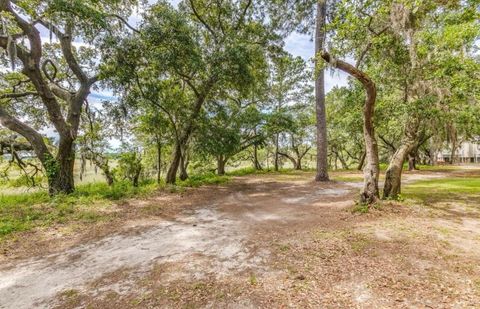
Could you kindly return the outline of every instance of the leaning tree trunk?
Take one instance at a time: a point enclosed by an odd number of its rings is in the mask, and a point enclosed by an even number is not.
[[[393,155],[386,172],[383,195],[383,199],[396,198],[401,192],[401,177],[404,163],[409,153],[411,153],[418,145],[418,129],[420,125],[419,117],[412,116],[406,126],[402,144]]]
[[[181,157],[181,147],[177,141],[173,154],[172,155],[172,160],[168,169],[166,177],[166,183],[171,184],[175,184],[176,182],[176,178],[178,169],[180,165]]]
[[[114,174],[110,168],[109,164],[108,159],[99,154],[96,154],[92,152],[86,152],[85,154],[84,152],[85,158],[90,160],[94,163],[96,167],[100,168],[100,169],[105,177],[106,181],[109,186],[111,186],[114,184],[115,180]]]
[[[316,166],[317,168],[316,181],[329,181],[328,168],[328,151],[327,128],[326,120],[325,97],[324,69],[321,70],[317,60],[316,66],[318,70],[315,82],[316,119],[317,139],[317,162]],[[325,42],[326,6],[326,0],[319,0],[317,3],[315,45],[315,59],[318,59],[318,54],[322,52]]]
[[[262,170],[262,167],[258,159],[258,145],[256,144],[254,144],[254,155],[253,153],[254,166],[255,170]]]
[[[364,118],[363,128],[366,151],[366,164],[364,168],[364,185],[360,197],[362,203],[374,203],[379,197],[378,181],[379,179],[379,169],[378,146],[375,136],[373,119],[376,99],[376,88],[375,84],[366,74],[355,67],[341,60],[335,60],[326,52],[324,52],[321,57],[330,64],[335,64],[335,67],[351,75],[361,82],[366,91],[366,98],[363,112]]]
[[[365,162],[366,156],[366,152],[363,152],[361,157],[360,158],[357,168],[357,170],[361,171],[362,169],[363,171],[363,167]]]
[[[401,145],[397,150],[393,156],[387,169],[385,177],[385,181],[383,193],[383,199],[396,198],[401,192],[401,177],[403,168],[403,164],[409,152],[411,152],[414,147],[414,142],[408,142]]]
[[[278,152],[278,154],[284,157],[285,157],[291,161],[293,168],[297,170],[301,169],[301,162],[299,165],[299,162],[293,157],[287,153]]]

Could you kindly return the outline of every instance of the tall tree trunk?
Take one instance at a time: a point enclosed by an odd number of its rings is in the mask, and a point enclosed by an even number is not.
[[[403,168],[403,164],[405,161],[407,154],[412,150],[414,146],[413,142],[407,142],[409,143],[402,144],[397,150],[390,161],[389,166],[386,171],[384,188],[383,195],[383,199],[392,198],[396,198],[401,192],[401,176]]]
[[[315,82],[316,111],[317,145],[317,168],[316,181],[329,181],[328,168],[328,151],[327,128],[326,120],[325,97],[324,68],[318,70]],[[318,55],[323,51],[325,42],[326,32],[325,34],[326,14],[326,0],[318,0],[317,4],[316,21],[315,46],[315,51],[316,55],[315,59],[318,59]],[[317,60],[316,67],[321,67]]]
[[[217,173],[220,177],[221,176],[225,175],[225,169],[226,159],[223,155],[219,155],[218,157],[217,155]]]
[[[364,117],[363,127],[366,152],[366,164],[364,168],[364,185],[360,197],[361,203],[374,203],[379,197],[378,181],[380,169],[379,169],[378,146],[375,134],[373,119],[375,107],[376,95],[376,87],[374,82],[363,72],[351,65],[341,60],[337,60],[333,61],[332,57],[326,52],[324,52],[321,57],[330,64],[334,63],[337,68],[351,75],[361,82],[366,91],[366,98],[363,111]]]
[[[254,166],[255,170],[262,170],[262,167],[258,159],[258,146],[256,142],[253,145],[253,156]],[[254,135],[257,136],[257,129],[258,128],[254,127]]]
[[[159,139],[157,139],[157,183],[160,184],[161,180],[161,169],[162,161],[161,157],[162,153],[162,145]]]
[[[172,154],[172,158],[166,177],[166,183],[171,184],[175,184],[176,182],[176,178],[178,169],[180,165],[181,155],[182,157],[181,151],[181,147],[177,141],[175,145],[174,151]]]
[[[274,164],[274,169],[275,171],[279,171],[279,135],[277,132],[275,139],[275,147]]]

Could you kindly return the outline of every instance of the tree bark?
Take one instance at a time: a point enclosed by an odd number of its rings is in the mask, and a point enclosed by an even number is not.
[[[160,184],[161,180],[161,173],[162,157],[161,159],[162,151],[162,145],[159,139],[157,137],[157,183]]]
[[[176,183],[176,179],[178,168],[180,164],[181,156],[181,148],[177,141],[175,146],[174,151],[172,154],[172,158],[166,177],[166,183],[170,184],[174,184]]]
[[[415,158],[410,152],[408,155],[408,170],[411,171],[412,171],[416,169],[415,166]]]
[[[315,82],[316,119],[317,139],[317,172],[315,177],[316,181],[329,181],[328,168],[328,151],[327,128],[326,120],[325,95],[324,68],[318,70]],[[317,3],[316,22],[315,45],[315,51],[316,55],[315,59],[318,59],[318,55],[323,51],[325,42],[326,32],[325,34],[326,14],[326,0],[319,0]],[[316,68],[321,67],[316,60]]]
[[[187,169],[189,163],[187,157],[186,159],[186,155],[185,151],[183,151],[180,160],[180,179],[183,181],[189,178],[188,174]]]
[[[257,144],[254,144],[254,152],[253,156],[254,162],[254,166],[255,170],[261,170],[263,169],[258,159],[258,148]]]
[[[94,163],[96,167],[100,168],[100,169],[104,175],[108,185],[111,186],[115,183],[115,178],[110,168],[108,163],[108,159],[103,156],[104,155],[93,153],[90,149],[86,149],[88,150],[84,153],[85,158],[92,161]]]
[[[414,145],[411,141],[405,144],[402,144],[397,150],[390,161],[389,167],[387,169],[385,177],[385,181],[383,193],[383,199],[396,198],[401,192],[401,178],[403,167],[407,154],[413,149]]]
[[[285,157],[290,160],[294,169],[297,169],[295,170],[301,169],[301,162],[299,165],[299,163],[295,158],[291,156],[287,153],[278,152],[278,154]]]
[[[217,173],[220,177],[221,176],[225,175],[225,167],[227,159],[222,155],[218,155],[220,156],[217,156]]]
[[[357,170],[361,171],[362,169],[363,171],[363,167],[365,162],[366,156],[366,152],[363,152],[361,157],[360,158],[359,163],[357,167]]]
[[[376,87],[374,82],[363,72],[351,65],[341,60],[335,60],[326,52],[324,52],[321,57],[330,64],[334,63],[337,68],[351,75],[361,82],[366,91],[366,98],[363,111],[364,117],[363,127],[366,152],[366,164],[364,168],[364,185],[360,197],[361,203],[374,203],[379,197],[378,181],[380,169],[379,169],[378,146],[375,134],[373,119],[374,115],[376,96]]]
[[[275,148],[274,165],[274,169],[275,171],[279,171],[279,135],[277,132],[275,139]]]
[[[341,154],[342,153],[337,152],[338,159],[339,159],[343,169],[348,170],[349,168],[348,164],[347,163]]]
[[[386,172],[383,195],[383,199],[396,198],[401,192],[401,177],[404,163],[409,153],[411,153],[418,145],[418,129],[420,125],[420,120],[416,117],[412,116],[406,125],[402,144],[393,155]]]
[[[176,141],[175,149],[172,155],[172,161],[168,170],[166,178],[166,182],[169,184],[175,184],[177,172],[180,165],[182,165],[181,171],[182,173],[181,177],[189,178],[186,172],[186,167],[182,163],[183,157],[182,150],[186,147],[191,134],[194,131],[195,123],[199,115],[203,105],[209,93],[216,82],[216,75],[210,77],[210,78],[205,84],[202,92],[199,92],[196,87],[193,86],[190,81],[187,80],[187,84],[191,87],[194,92],[196,96],[196,100],[192,110],[192,114],[188,122],[182,135],[179,136]]]
[[[0,120],[5,127],[22,135],[31,143],[38,158],[41,162],[46,172],[49,186],[49,193],[53,195],[61,193],[71,193],[74,189],[73,171],[75,156],[75,147],[74,143],[77,136],[82,105],[89,94],[91,86],[98,80],[98,76],[89,78],[75,57],[72,48],[72,42],[74,38],[73,23],[64,27],[64,32],[55,26],[40,19],[31,22],[22,15],[17,13],[8,0],[1,0],[0,5],[0,11],[8,13],[28,40],[29,51],[17,44],[17,57],[23,64],[22,73],[26,75],[36,91],[35,95],[41,99],[49,119],[59,134],[59,146],[56,158],[54,158],[46,146],[41,135],[37,131],[14,118],[4,110],[0,110]],[[77,80],[80,86],[75,93],[71,93],[61,88],[42,71],[42,41],[36,25],[38,22],[52,31],[59,40],[63,58]],[[8,36],[1,36],[0,45],[4,50],[8,49],[9,43]],[[66,102],[66,118],[62,109],[62,105],[59,100]]]

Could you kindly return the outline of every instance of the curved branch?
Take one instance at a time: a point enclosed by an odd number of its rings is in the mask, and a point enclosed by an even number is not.
[[[125,26],[134,32],[139,34],[141,33],[140,31],[129,24],[128,21],[121,16],[116,14],[111,14],[106,16],[108,19],[108,17],[112,17],[116,18],[122,22]]]
[[[361,82],[366,91],[366,98],[363,112],[364,116],[363,130],[366,149],[366,155],[367,163],[364,170],[364,186],[361,195],[361,201],[364,203],[374,203],[379,197],[378,181],[379,175],[379,169],[378,146],[375,135],[373,118],[376,98],[376,87],[374,82],[363,72],[345,61],[334,59],[328,52],[324,51],[321,56],[327,62],[333,66],[345,72],[354,77]]]
[[[218,42],[216,34],[213,30],[200,15],[196,9],[194,4],[193,1],[194,0],[189,0],[190,5],[195,16],[205,27],[212,35],[214,39],[215,43],[217,43]]]

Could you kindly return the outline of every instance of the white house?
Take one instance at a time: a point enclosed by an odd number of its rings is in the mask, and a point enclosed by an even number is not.
[[[464,142],[459,145],[456,151],[455,158],[455,162],[462,163],[480,163],[480,140],[475,141]],[[451,149],[444,149],[438,153],[437,158],[437,162],[451,162]]]

